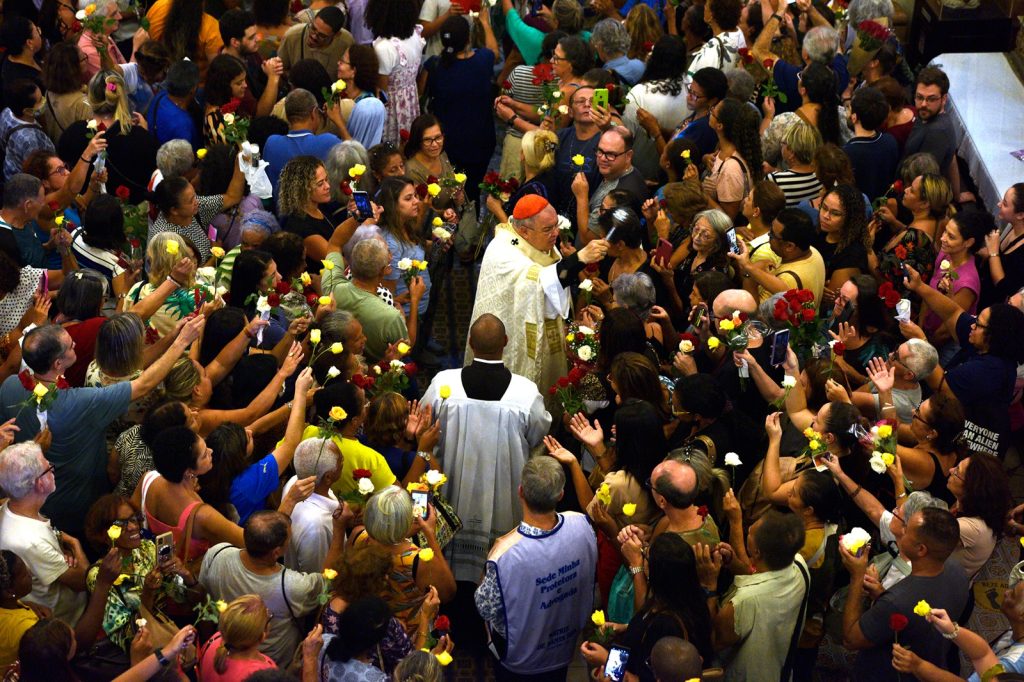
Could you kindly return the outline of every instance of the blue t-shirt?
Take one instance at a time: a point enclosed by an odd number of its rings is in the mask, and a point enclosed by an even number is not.
[[[643,74],[645,69],[645,64],[642,60],[628,58],[625,54],[615,59],[609,61],[604,64],[605,69],[612,70],[620,76],[630,85],[634,85],[639,81]]]
[[[271,135],[264,146],[263,158],[268,162],[267,174],[272,184],[276,199],[278,179],[281,171],[288,161],[297,156],[304,155],[311,155],[325,162],[329,150],[342,141],[333,133],[326,133],[315,135],[310,130],[292,130],[286,135]]]
[[[414,260],[426,260],[425,252],[422,245],[402,242],[392,235],[389,231],[385,230],[383,236],[391,251],[391,273],[384,278],[395,282],[395,294],[396,298],[409,291],[398,264],[402,259],[407,258]],[[430,295],[431,285],[429,270],[423,270],[419,274],[423,279],[426,286],[426,290],[418,305],[418,310],[421,320],[426,311]],[[404,303],[402,307],[404,315],[409,315],[409,303]]]
[[[493,97],[491,85],[494,72],[494,52],[485,48],[478,48],[469,59],[456,59],[446,67],[437,56],[427,60],[425,67],[429,75],[427,82],[427,94],[431,97],[433,111],[444,130],[458,132],[449,135],[445,142],[445,151],[452,165],[462,171],[485,166],[493,153],[496,138],[493,116]]]
[[[279,488],[279,474],[277,462],[273,454],[268,455],[251,465],[236,477],[232,482],[230,490],[230,500],[239,515],[239,525],[244,524],[251,514],[263,508],[267,497]]]
[[[786,94],[787,100],[784,104],[776,97],[776,115],[790,111],[794,111],[801,106],[802,101],[798,89],[798,74],[805,68],[780,60],[775,63],[773,71],[774,80],[780,91]],[[832,62],[831,67],[836,76],[837,99],[849,85],[849,74],[846,61],[842,55],[836,55]]]
[[[162,91],[155,96],[150,102],[146,117],[150,133],[162,144],[173,139],[184,139],[189,141],[195,151],[205,146],[199,129],[188,112],[178,107],[174,102],[170,100],[166,92]]]
[[[900,155],[899,144],[890,133],[881,132],[869,137],[853,137],[843,148],[852,163],[857,187],[870,198],[877,198],[883,196],[895,178]]]
[[[689,139],[697,144],[701,157],[712,153],[716,149],[718,142],[717,134],[709,125],[710,116],[705,116],[690,121],[680,133],[676,137],[676,139],[682,138]]]

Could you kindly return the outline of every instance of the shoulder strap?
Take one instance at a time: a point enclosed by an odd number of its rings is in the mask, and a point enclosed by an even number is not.
[[[60,128],[61,132],[64,132],[66,129],[60,122],[56,112],[52,105],[52,99],[48,98],[46,100],[46,104],[56,125]]]
[[[198,511],[201,507],[206,506],[204,502],[199,504],[195,505],[188,517],[186,524],[182,562],[187,565],[189,558],[190,547],[195,521]]]
[[[714,467],[716,459],[716,446],[713,440],[708,435],[698,435],[694,437],[705,446],[709,460]]]
[[[144,475],[141,493],[141,505],[143,513],[146,514],[146,497],[150,486],[155,479],[155,477],[159,475],[157,471],[149,471]]]
[[[807,570],[799,560],[794,559],[794,563],[800,572],[805,587],[805,591],[791,638],[785,662],[780,675],[780,682],[788,682],[791,678],[793,670],[795,656],[800,635],[803,629],[802,625],[805,618],[809,601],[810,591],[810,576]]]
[[[796,288],[801,289],[803,288],[802,281],[798,274],[790,270],[786,270],[775,273],[775,277],[779,277],[783,274],[787,274],[791,275],[794,279],[796,283]]]
[[[292,608],[288,599],[285,587],[285,575],[288,569],[286,567],[282,567],[281,576],[281,590],[283,599],[291,617],[293,621],[297,618]]]

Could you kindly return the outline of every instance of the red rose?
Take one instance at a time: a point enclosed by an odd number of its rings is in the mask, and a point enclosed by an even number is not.
[[[56,384],[56,388],[60,390],[65,390],[70,388],[69,384],[63,375],[62,375],[57,378]]]
[[[49,209],[53,212],[56,212],[60,210],[60,208],[59,204],[55,201],[50,201],[47,205]]]
[[[35,385],[35,381],[31,373],[28,369],[26,369],[19,372],[18,377],[20,382],[25,389],[30,391],[34,389]]]
[[[517,190],[519,187],[519,179],[513,177],[508,180],[508,184],[513,191]]]
[[[802,312],[802,317],[804,322],[810,322],[814,320],[815,315],[815,311],[812,309],[804,309]]]
[[[890,617],[889,623],[892,630],[897,633],[905,629],[909,623],[908,619],[905,615],[898,613],[892,613]]]
[[[358,480],[364,478],[372,478],[372,472],[367,469],[354,469],[353,472],[353,479]]]
[[[339,183],[339,189],[342,194],[348,196],[350,196],[354,193],[348,181],[347,180]]]
[[[106,127],[105,123],[101,122],[98,122],[98,125],[97,130],[100,131],[105,131]]]
[[[642,48],[644,52],[650,53],[653,49],[654,45],[654,43],[650,41],[647,41],[642,44]]]
[[[365,388],[364,383],[365,385],[365,380],[362,374],[355,374],[352,378],[350,382],[360,388]]]
[[[72,33],[80,33],[83,29],[83,25],[77,20],[75,20],[70,27],[69,32]]]
[[[746,322],[749,318],[749,316],[745,313],[740,311],[739,316],[739,320],[742,322]]]
[[[542,63],[534,66],[532,70],[535,79],[542,81],[552,80],[554,78],[553,67],[550,63]],[[534,84],[540,84],[539,82]]]
[[[699,505],[697,512],[702,519],[706,518],[709,512],[707,505]]]
[[[668,205],[666,200],[663,198],[658,200],[658,204],[660,209],[665,209]]]
[[[497,172],[492,170],[486,173],[483,179],[483,184],[496,184],[500,180],[500,176]]]
[[[783,295],[783,299],[788,302],[799,301],[799,290],[791,289],[786,291]]]
[[[371,376],[372,377],[366,377],[366,386],[367,390],[372,390],[375,385],[376,381],[376,378]]]
[[[136,238],[133,238],[129,240],[130,246],[133,248],[138,248],[142,245],[141,244],[140,240]]]
[[[556,395],[557,389],[557,385],[554,385],[549,388],[549,394],[553,396]]]
[[[241,104],[241,100],[237,98],[232,98],[231,100],[220,107],[221,114],[235,113]]]
[[[441,615],[436,618],[433,625],[433,629],[436,631],[446,632],[450,630],[450,622],[448,617],[444,615]]]
[[[832,346],[832,350],[835,355],[841,357],[845,352],[845,344],[841,342],[837,342]]]
[[[581,332],[577,332],[575,336],[576,341],[582,342],[585,339],[585,335]]]
[[[892,290],[885,295],[884,300],[885,305],[890,309],[895,308],[901,299],[900,294],[894,290]]]
[[[513,86],[513,84],[508,79],[504,80],[502,85],[503,89],[507,90],[511,90]]]
[[[409,131],[404,129],[400,129],[399,134],[401,142],[408,142],[410,135]]]
[[[569,386],[569,381],[567,377],[560,377],[557,381],[557,385],[562,388],[565,388]]]
[[[774,64],[774,60],[770,58],[767,58],[763,60],[763,65],[766,69],[770,70]]]
[[[289,293],[291,289],[290,283],[284,280],[281,280],[275,284],[275,291],[279,294],[283,295]]]
[[[774,314],[777,319],[782,319],[786,315],[788,311],[788,307],[784,300],[780,299],[775,302],[774,308]]]
[[[893,189],[896,193],[901,194],[904,189],[902,180],[897,179],[893,184]]]
[[[436,176],[432,175],[428,175],[426,182],[429,186],[429,184],[434,184],[438,183],[438,179]]]
[[[413,362],[409,362],[404,365],[404,370],[407,376],[412,377],[417,373],[418,369],[417,365]]]
[[[814,302],[814,295],[810,290],[802,289],[799,292],[799,300],[804,303]]]
[[[575,385],[579,384],[579,383],[586,374],[586,373],[582,368],[578,367],[574,367],[569,373],[568,377],[571,384]]]
[[[605,86],[609,93],[611,93],[614,91],[616,87],[614,83],[609,83]]]
[[[595,273],[599,272],[599,267],[597,263],[590,263],[583,269],[587,273]]]
[[[130,190],[123,185],[121,185],[116,188],[115,193],[116,196],[123,201],[127,201],[130,196]]]
[[[427,185],[422,183],[417,185],[415,189],[416,193],[420,199],[425,199],[428,194]]]
[[[271,293],[267,298],[267,302],[272,308],[280,305],[280,296],[276,293]]]
[[[318,297],[315,292],[308,292],[305,297],[308,306],[314,306],[318,301]]]
[[[301,0],[293,0],[291,4],[291,11],[293,14],[301,12],[305,8]]]

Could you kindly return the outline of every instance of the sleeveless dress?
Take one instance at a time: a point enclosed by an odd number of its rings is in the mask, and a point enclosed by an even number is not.
[[[423,47],[425,42],[421,36],[422,26],[416,25],[413,36],[404,40],[396,37],[381,37],[374,40],[374,47],[380,57],[392,51],[396,55],[395,66],[388,75],[387,100],[385,105],[387,113],[383,136],[384,141],[397,145],[400,143],[400,130],[410,131],[413,120],[420,114],[420,110],[417,80]],[[410,51],[410,43],[419,44],[419,49],[414,52]],[[389,60],[381,59],[382,63]]]

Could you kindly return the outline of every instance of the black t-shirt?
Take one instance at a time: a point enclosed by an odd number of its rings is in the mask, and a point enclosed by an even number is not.
[[[823,233],[819,233],[819,237],[814,245],[821,255],[824,261],[826,269],[826,278],[830,278],[835,271],[850,268],[855,268],[863,273],[868,271],[867,251],[862,242],[853,242],[843,249],[837,252],[837,245],[827,242]]]
[[[108,128],[104,137],[108,141],[106,167],[108,171],[107,189],[112,194],[122,185],[130,190],[129,203],[137,204],[145,200],[148,184],[156,165],[156,155],[159,145],[156,139],[145,129],[139,126],[132,126],[128,134],[121,134],[119,125],[116,121]],[[57,143],[57,155],[72,169],[84,152],[88,144],[86,121],[76,121],[67,127]],[[91,177],[92,165],[86,176]]]
[[[331,238],[334,232],[334,225],[326,218],[316,218],[305,213],[299,215],[288,215],[283,228],[304,238],[315,236],[320,236],[327,240]],[[311,272],[319,272],[320,266],[318,261],[307,256],[307,270]]]

